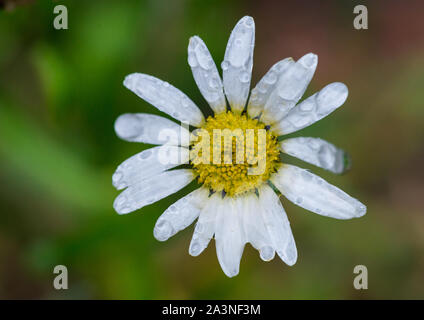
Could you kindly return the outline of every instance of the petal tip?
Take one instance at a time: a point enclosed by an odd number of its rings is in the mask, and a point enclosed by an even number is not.
[[[123,84],[125,87],[131,90],[132,86],[133,88],[133,83],[135,78],[137,74],[135,73],[134,73],[127,75],[124,79]]]
[[[316,54],[312,53],[309,53],[300,58],[298,62],[304,66],[306,68],[311,69],[316,67],[318,62],[318,57]]]
[[[199,256],[202,251],[203,251],[201,246],[200,245],[197,241],[193,241],[195,242],[190,243],[189,252],[190,255],[194,257],[195,257]]]
[[[173,234],[173,228],[170,222],[166,220],[162,219],[159,219],[156,224],[154,228],[153,233],[154,237],[159,241],[163,242],[169,239]]]

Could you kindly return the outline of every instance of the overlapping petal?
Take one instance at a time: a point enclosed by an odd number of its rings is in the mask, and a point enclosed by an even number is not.
[[[112,184],[119,190],[129,186],[134,185],[154,176],[166,170],[179,166],[179,165],[188,163],[189,157],[189,149],[175,146],[158,146],[143,151],[129,158],[119,165],[112,177]]]
[[[196,224],[195,229],[191,241],[189,249],[189,254],[193,256],[197,256],[203,252],[206,247],[207,247],[215,232],[217,210],[219,210],[222,201],[219,195],[213,194],[202,209],[200,213],[199,218]]]
[[[280,121],[273,125],[272,129],[276,134],[283,135],[297,131],[306,127],[320,120],[328,115],[343,104],[346,100],[348,95],[348,88],[342,83],[336,82],[328,85],[321,90],[305,100],[295,107]]]
[[[263,111],[264,107],[270,96],[270,95],[274,90],[282,74],[287,71],[290,66],[296,62],[291,58],[287,58],[280,61],[273,65],[269,70],[252,90],[250,96],[247,110],[250,117],[253,118],[258,117]]]
[[[194,36],[190,40],[188,48],[188,62],[192,70],[193,76],[198,87],[206,101],[207,101],[215,113],[218,113],[226,111],[226,103],[222,81],[212,57],[206,45],[198,36]]]
[[[263,115],[261,117],[261,121],[268,124],[277,122],[289,113],[303,95],[312,78],[317,66],[318,58],[316,54],[310,53],[300,58],[297,62],[291,65],[286,71],[282,73],[274,89],[271,93],[264,107]]]
[[[279,198],[269,186],[265,185],[260,189],[259,204],[260,208],[259,211],[272,241],[274,249],[282,260],[288,265],[291,266],[295,264],[297,260],[297,249],[288,218]]]
[[[115,211],[119,214],[126,214],[158,201],[178,191],[190,183],[194,178],[193,170],[185,169],[180,169],[178,170],[166,171],[131,185],[117,196],[113,204]]]
[[[141,98],[154,106],[159,110],[166,113],[176,119],[197,127],[201,126],[204,122],[204,116],[198,107],[182,92],[168,83],[149,75],[138,73],[134,73],[127,76],[124,81],[125,86]]]
[[[216,212],[216,224],[215,231],[216,249],[218,260],[223,271],[228,277],[232,277],[238,274],[239,272],[240,263],[246,241],[245,238],[242,221],[243,217],[242,205],[243,199],[239,198],[226,198],[221,201],[221,205]]]

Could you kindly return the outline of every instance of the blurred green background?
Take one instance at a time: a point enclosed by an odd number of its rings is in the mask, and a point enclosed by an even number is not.
[[[424,155],[424,26],[422,1],[374,1],[368,4],[370,29],[359,31],[353,28],[355,1],[199,1],[180,0],[80,1],[25,1],[1,0],[0,20],[0,298],[32,298],[183,299],[337,299],[424,298],[424,172],[422,168]],[[200,257],[194,258],[187,254],[193,225],[162,244],[153,238],[154,222],[164,210],[193,186],[134,213],[119,217],[111,206],[118,193],[111,185],[111,176],[118,164],[148,146],[119,140],[113,130],[114,119],[124,112],[159,112],[122,86],[125,74],[143,72],[168,81],[187,94],[205,111],[209,108],[194,83],[187,61],[188,37],[197,34],[205,40],[217,64],[221,63],[229,33],[239,18],[247,14],[254,17],[256,24],[256,44],[252,84],[256,83],[272,64],[286,56],[297,58],[310,51],[319,55],[319,65],[306,96],[335,80],[348,84],[350,95],[344,106],[328,117],[295,135],[321,137],[349,151],[353,159],[353,169],[341,177],[310,166],[304,165],[366,204],[369,210],[364,218],[347,221],[339,221],[312,214],[282,199],[290,220],[299,253],[298,264],[289,268],[277,258],[268,263],[262,262],[257,252],[248,245],[245,250],[239,276],[228,279],[219,268],[213,241]],[[57,291],[52,287],[54,265],[65,264],[69,272],[69,290]],[[353,267],[359,264],[369,267],[369,290],[356,291],[353,287]],[[69,15],[69,30],[55,30],[53,9],[56,4],[66,4]]]

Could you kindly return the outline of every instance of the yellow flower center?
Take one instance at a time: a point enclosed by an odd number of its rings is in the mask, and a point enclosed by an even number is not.
[[[204,125],[193,133],[192,139],[193,143],[190,153],[191,164],[197,176],[198,182],[203,184],[213,192],[221,192],[229,196],[236,196],[248,192],[255,192],[260,185],[267,181],[272,173],[276,172],[281,164],[279,160],[279,148],[277,138],[268,130],[264,124],[243,114],[238,114],[229,111],[217,114],[213,117],[208,117]]]

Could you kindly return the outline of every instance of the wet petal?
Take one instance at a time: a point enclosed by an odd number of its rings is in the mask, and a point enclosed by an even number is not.
[[[115,188],[119,190],[124,188],[141,182],[142,181],[152,177],[166,170],[173,168],[182,164],[188,163],[189,157],[189,151],[188,149],[175,146],[158,146],[143,151],[129,158],[119,165],[112,177],[112,182]]]
[[[260,252],[261,259],[265,261],[269,261],[273,259],[275,255],[274,245],[271,238],[264,221],[263,216],[261,213],[264,209],[259,203],[258,198],[255,194],[251,194],[241,198],[243,202],[243,208],[241,208],[243,222],[245,233],[246,241],[252,244],[252,246]]]
[[[132,142],[137,142],[160,145],[164,144],[173,145],[188,145],[189,137],[189,131],[185,128],[170,120],[153,114],[136,113],[134,114],[123,114],[116,119],[115,124],[115,130],[117,134],[121,139]]]
[[[249,101],[247,110],[251,118],[254,118],[260,115],[263,111],[265,105],[270,95],[274,90],[277,84],[280,77],[291,65],[295,63],[292,58],[287,58],[280,61],[273,65],[270,69],[258,83],[254,89],[252,89]]]
[[[232,110],[240,112],[244,109],[248,97],[250,85],[252,68],[253,66],[253,53],[255,37],[255,27],[253,17],[245,16],[237,23],[230,36],[226,49],[224,60],[221,65],[223,70],[223,81],[225,93],[230,104]]]
[[[297,131],[306,127],[322,119],[339,107],[346,101],[348,94],[348,88],[342,83],[336,82],[328,85],[321,90],[305,100],[294,108],[279,122],[274,125],[272,129],[276,134],[283,135]]]
[[[168,114],[174,118],[190,125],[200,127],[204,121],[204,116],[198,107],[182,92],[168,83],[148,75],[139,73],[134,73],[127,76],[124,81],[125,86],[141,98],[154,106],[159,110]]]
[[[178,232],[189,226],[199,215],[201,210],[206,204],[208,193],[207,189],[203,188],[200,188],[187,195],[177,201],[168,208],[164,212],[158,219],[155,225],[154,232],[155,238],[160,241],[165,241]]]
[[[243,235],[242,217],[243,213],[240,204],[243,198],[225,198],[217,209],[217,213],[215,231],[216,249],[218,260],[223,271],[229,277],[235,277],[239,272],[239,267],[245,243],[245,239]]]
[[[197,256],[201,254],[208,245],[213,236],[215,232],[215,226],[216,218],[218,207],[221,202],[220,196],[214,193],[207,201],[200,213],[192,238],[189,249],[189,254],[193,256]]]
[[[348,168],[350,163],[348,154],[341,149],[326,141],[319,138],[302,137],[286,139],[280,143],[282,151],[290,155],[317,166],[337,174],[343,173]]]
[[[126,214],[158,201],[178,191],[190,183],[194,178],[193,170],[185,169],[166,171],[130,186],[118,195],[113,204],[114,208],[118,214]]]
[[[318,58],[316,54],[310,53],[302,57],[295,63],[288,68],[280,77],[275,89],[271,94],[265,105],[263,114],[261,120],[267,124],[277,122],[283,118],[297,103],[304,93],[312,78],[317,66]]]
[[[363,216],[366,212],[366,207],[360,202],[336,187],[330,184],[321,178],[304,169],[292,165],[284,164],[277,173],[270,178],[272,182],[287,199],[300,206],[308,210],[324,216],[340,219],[349,219]]]
[[[279,198],[269,186],[265,185],[259,190],[259,198],[260,212],[273,244],[275,250],[279,256],[287,265],[291,266],[295,264],[297,260],[297,249],[288,219],[285,211],[281,203]]]
[[[221,79],[216,66],[208,49],[202,40],[197,36],[195,36],[190,39],[188,50],[188,62],[192,70],[193,76],[198,87],[206,101],[207,101],[215,113],[218,113],[226,111],[226,103]]]

